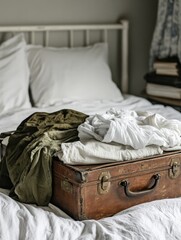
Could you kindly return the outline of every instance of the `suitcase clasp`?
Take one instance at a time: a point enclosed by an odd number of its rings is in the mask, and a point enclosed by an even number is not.
[[[172,178],[177,178],[180,174],[180,161],[178,156],[177,158],[173,158],[171,162],[171,168],[169,170],[169,177]]]
[[[109,172],[102,172],[99,177],[98,190],[99,194],[104,194],[108,193],[108,192],[110,188],[110,183],[111,185],[110,181],[110,178],[111,176]]]

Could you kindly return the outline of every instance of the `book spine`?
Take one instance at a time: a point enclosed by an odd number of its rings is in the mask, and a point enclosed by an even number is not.
[[[155,73],[156,71],[156,74],[161,75],[178,76],[180,75],[180,71],[176,69],[171,70],[165,69],[156,69]]]
[[[154,73],[149,73],[145,75],[144,78],[147,81],[145,82],[158,84],[172,86],[174,87],[181,88],[181,78],[180,78],[176,76],[170,76],[162,75],[158,75]]]
[[[164,92],[148,89],[150,88],[146,88],[146,93],[153,96],[163,97],[167,98],[176,99],[181,99],[181,93],[177,92],[177,93],[172,94],[168,92]]]

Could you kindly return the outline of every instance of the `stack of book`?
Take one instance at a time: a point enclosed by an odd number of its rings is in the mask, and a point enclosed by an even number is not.
[[[150,73],[147,73],[144,77],[146,81],[146,92],[148,95],[167,98],[176,99],[181,99],[181,63],[180,63],[178,58],[176,57],[168,57],[170,58],[160,59],[156,59],[153,65],[154,71]]]

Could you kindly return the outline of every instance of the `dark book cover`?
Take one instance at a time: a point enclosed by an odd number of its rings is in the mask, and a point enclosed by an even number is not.
[[[161,62],[166,63],[164,62],[169,63],[176,63],[181,64],[179,59],[178,56],[169,56],[165,58],[156,58],[154,62]]]
[[[174,87],[181,88],[181,76],[178,77],[176,76],[159,75],[154,73],[156,72],[153,72],[145,74],[144,79],[147,81],[145,82],[159,84],[163,85],[172,86]]]

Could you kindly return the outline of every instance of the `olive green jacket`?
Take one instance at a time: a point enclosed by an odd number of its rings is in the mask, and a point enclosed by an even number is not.
[[[47,205],[51,199],[52,191],[52,174],[51,170],[52,162],[52,157],[54,153],[60,150],[61,144],[63,142],[78,141],[78,136],[77,127],[84,122],[87,115],[78,111],[65,109],[53,113],[37,112],[26,119],[22,122],[14,133],[10,137],[5,156],[2,161],[0,172],[0,187],[11,187],[10,196],[22,202],[29,203],[35,203],[39,205]]]

